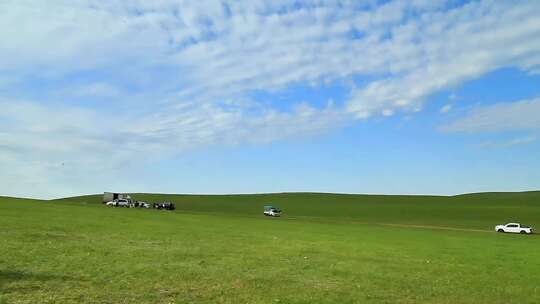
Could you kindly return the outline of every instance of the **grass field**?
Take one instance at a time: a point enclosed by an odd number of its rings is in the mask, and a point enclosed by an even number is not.
[[[204,196],[136,194],[135,199],[151,201],[166,200],[175,202],[178,210],[174,212],[106,207],[100,204],[101,196],[89,196],[50,201],[0,198],[0,303],[540,303],[540,237],[491,233],[493,225],[517,220],[540,228],[540,192],[478,194],[450,197],[337,195],[329,194],[296,194]],[[262,217],[262,206],[270,203],[279,206],[286,212],[283,218],[275,219]]]

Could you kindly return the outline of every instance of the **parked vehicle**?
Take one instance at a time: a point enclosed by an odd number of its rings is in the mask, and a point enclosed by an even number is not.
[[[115,200],[109,201],[105,203],[106,206],[119,207],[140,208],[145,208],[147,209],[151,207],[149,203],[141,201],[133,201],[126,199],[117,199]],[[162,206],[162,208],[163,208],[167,206]],[[171,208],[171,206],[166,207]],[[174,209],[174,204],[173,207]]]
[[[531,227],[527,226],[523,226],[519,223],[507,223],[509,224],[495,226],[495,231],[503,233],[514,233],[527,234],[531,234],[533,233],[533,229]]]
[[[121,207],[128,207],[130,206],[130,202],[128,200],[124,199],[120,199],[116,200],[116,205],[114,206]]]
[[[271,206],[264,206],[264,209],[263,214],[266,216],[276,217],[280,217],[282,211],[279,209],[275,207]]]
[[[162,203],[154,203],[153,206],[154,209],[163,210],[175,210],[175,207],[173,203],[168,202],[164,202]]]
[[[135,207],[140,208],[150,208],[150,204],[140,201],[142,202],[137,202],[135,203]]]

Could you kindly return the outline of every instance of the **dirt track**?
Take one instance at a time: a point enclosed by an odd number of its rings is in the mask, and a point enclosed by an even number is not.
[[[394,227],[413,228],[428,229],[449,230],[457,231],[476,232],[494,232],[491,230],[474,229],[462,228],[449,227],[441,226],[422,225],[402,224],[398,224],[382,223],[378,223],[378,225],[389,226]]]
[[[338,219],[315,217],[308,216],[304,216],[290,217],[286,216],[281,218],[281,220],[303,221],[307,221],[325,223],[346,223],[368,225],[375,225],[393,227],[405,228],[426,229],[431,229],[453,231],[474,232],[493,233],[496,231],[489,229],[483,229],[463,228],[442,226],[430,225],[405,224],[385,223],[377,223],[347,219]],[[236,217],[261,218],[260,216],[254,216],[236,215]],[[176,211],[181,212],[195,214],[207,214],[209,213],[198,212],[194,212]],[[538,234],[532,234],[535,235],[540,235]]]
[[[361,221],[349,220],[330,220],[325,218],[309,217],[287,217],[286,220],[307,220],[311,221],[332,222],[343,222],[361,224],[366,224],[386,226],[394,227],[407,228],[427,229],[448,230],[454,231],[477,232],[485,232],[483,233],[490,232],[488,233],[494,232],[493,230],[483,229],[462,228],[442,226],[428,225],[405,224],[383,223],[373,223]]]

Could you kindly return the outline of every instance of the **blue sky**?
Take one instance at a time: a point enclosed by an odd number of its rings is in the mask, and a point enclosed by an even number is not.
[[[400,194],[453,194],[482,191],[516,191],[540,189],[540,4],[534,1],[251,1],[59,1],[8,0],[0,2],[0,185],[0,195],[49,198],[106,191],[188,193],[239,193],[300,191]]]

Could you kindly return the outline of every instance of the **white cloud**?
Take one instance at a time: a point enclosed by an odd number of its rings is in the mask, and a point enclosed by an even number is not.
[[[536,17],[540,12],[540,5],[530,2],[530,6],[506,6],[499,2],[484,1],[472,3],[446,14],[439,12],[423,14],[421,18],[391,29],[395,36],[387,44],[374,44],[373,49],[379,49],[377,53],[390,55],[381,55],[391,65],[389,71],[392,75],[385,79],[372,82],[364,87],[353,90],[348,110],[360,117],[366,117],[389,108],[394,108],[407,111],[418,109],[429,95],[438,91],[455,86],[467,80],[472,79],[501,67],[510,67],[527,68],[540,60],[537,55],[540,50],[540,20]],[[401,65],[404,60],[407,64]]]
[[[459,96],[454,93],[453,93],[449,95],[448,98],[450,101],[454,101],[460,98],[459,97]]]
[[[107,1],[75,1],[68,4],[63,1],[4,1],[0,6],[0,40],[5,41],[0,48],[0,68],[15,70],[32,69],[37,66],[52,74],[99,67],[131,65],[139,68],[164,64],[178,66],[178,77],[169,80],[181,84],[178,93],[192,95],[207,92],[220,96],[243,93],[247,90],[278,90],[295,83],[313,83],[343,79],[355,75],[388,75],[363,87],[353,89],[347,110],[361,118],[392,110],[417,110],[428,95],[503,66],[530,68],[539,64],[540,38],[538,34],[540,7],[536,2],[511,3],[499,1],[482,1],[470,3],[449,11],[441,10],[442,3],[395,1],[380,6],[350,2],[339,3],[314,1],[306,1],[304,7],[296,8],[288,1],[219,2],[215,1],[160,1],[112,4]],[[359,39],[350,40],[352,30],[361,34]],[[418,17],[409,18],[410,13]],[[358,9],[363,6],[371,9]]]
[[[187,104],[182,107],[166,107],[157,112],[140,115],[129,113],[106,113],[69,107],[57,107],[53,109],[31,102],[10,102],[2,101],[0,107],[0,165],[3,169],[0,180],[2,194],[25,196],[50,197],[80,193],[84,191],[98,191],[116,185],[137,184],[137,176],[126,176],[121,173],[141,164],[159,160],[165,157],[194,149],[216,144],[235,145],[241,143],[260,144],[290,137],[317,134],[348,122],[342,114],[331,106],[319,110],[306,104],[300,104],[288,113],[266,108],[252,109],[251,115],[247,115],[245,105],[224,109],[211,104]]]
[[[451,112],[452,106],[453,108],[452,104],[447,104],[442,107],[441,108],[439,112],[442,113],[448,113],[450,110]]]
[[[114,171],[125,163],[215,144],[264,143],[285,138],[315,134],[350,123],[354,119],[377,115],[390,116],[403,111],[419,111],[430,94],[447,89],[501,67],[516,67],[534,73],[540,65],[540,5],[536,2],[476,1],[447,10],[445,1],[391,1],[381,5],[374,1],[304,1],[300,8],[294,1],[186,1],[168,0],[119,2],[115,1],[7,0],[0,3],[0,88],[43,86],[46,94],[26,102],[0,91],[0,164],[6,173],[0,174],[0,183],[15,188],[14,180],[37,179],[51,173],[59,180],[43,187],[55,193],[71,190],[74,184],[63,179],[66,163],[78,168],[77,172]],[[351,85],[348,99],[322,108],[300,100],[291,105],[279,106],[263,103],[250,95],[253,91],[278,92],[296,85],[317,86],[334,82],[347,83],[366,78],[366,85]],[[478,124],[473,112],[470,117],[449,125],[447,131],[489,128],[505,123],[489,112],[491,123]],[[98,110],[76,99],[87,96],[107,98],[111,105]],[[63,163],[65,168],[55,171],[51,169]],[[535,119],[526,115],[530,125]]]
[[[62,90],[59,94],[62,95],[81,97],[97,97],[114,98],[123,96],[124,94],[121,89],[110,84],[102,82],[93,83],[82,85],[69,87]]]
[[[510,140],[504,141],[486,141],[481,143],[480,146],[482,148],[506,148],[515,146],[520,145],[524,145],[533,143],[538,141],[538,137],[537,136],[529,135],[530,136],[518,137]]]
[[[515,130],[523,130],[540,129],[540,98],[525,100],[509,103],[502,103],[478,107],[473,110],[464,117],[441,127],[441,130],[447,132],[466,132],[470,133],[485,132],[495,132]]]

